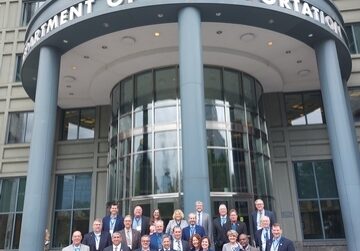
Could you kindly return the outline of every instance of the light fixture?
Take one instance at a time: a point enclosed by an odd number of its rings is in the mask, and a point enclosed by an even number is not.
[[[154,35],[155,37],[159,37],[160,36],[160,32],[155,32]]]
[[[104,45],[103,44],[101,48],[104,49],[108,49],[108,46]]]
[[[107,28],[110,26],[109,23],[105,22],[104,21],[103,25],[106,29]]]
[[[273,19],[269,19],[268,23],[271,24],[273,24],[275,21]]]
[[[302,62],[302,60],[297,60],[297,64],[301,64]]]
[[[84,55],[83,58],[85,59],[89,59],[90,57],[86,55]]]
[[[159,17],[157,18],[161,18],[165,15],[161,13],[160,13],[156,15]]]
[[[240,40],[245,42],[249,42],[255,39],[255,34],[253,33],[244,33],[246,34],[242,34],[240,37]]]
[[[215,32],[217,33],[216,34],[220,35],[220,34],[224,33],[220,30],[219,30]]]
[[[66,88],[71,88],[71,85],[66,85]]]
[[[77,79],[75,77],[70,75],[67,75],[63,77],[63,80],[66,82],[71,83],[69,82],[73,82]]]
[[[78,68],[76,66],[72,66],[72,70],[76,70]]]
[[[315,35],[311,33],[307,35],[309,36],[308,37],[310,38],[314,36]]]
[[[63,43],[67,44],[69,41],[64,39],[63,42]]]
[[[287,54],[291,54],[291,50],[286,50],[285,53]]]
[[[311,71],[308,69],[304,69],[297,72],[298,77],[299,76],[302,77],[308,76],[309,75]]]
[[[124,45],[129,46],[133,46],[135,44],[136,40],[134,37],[129,36],[125,36],[121,38],[121,43]]]
[[[35,81],[37,80],[37,77],[33,76],[35,77],[32,77],[32,80]]]
[[[222,15],[222,13],[221,12],[217,12],[215,15],[218,17]]]
[[[71,92],[70,91],[69,96],[74,96],[74,94],[75,93]]]
[[[268,41],[267,45],[270,47],[274,44],[273,43],[272,41]]]

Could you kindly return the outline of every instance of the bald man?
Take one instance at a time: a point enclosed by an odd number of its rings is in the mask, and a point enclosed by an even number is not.
[[[81,245],[82,235],[80,231],[74,231],[72,235],[72,244],[62,249],[62,251],[90,251],[90,250],[89,246],[82,244]]]

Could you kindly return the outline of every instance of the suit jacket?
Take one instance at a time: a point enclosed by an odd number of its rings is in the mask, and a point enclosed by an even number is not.
[[[230,221],[229,217],[226,217],[226,222],[222,227],[221,224],[221,220],[219,216],[218,218],[214,219],[213,224],[213,239],[215,247],[215,251],[221,251],[224,244],[228,242],[228,240],[226,228],[226,223],[230,222]]]
[[[162,248],[162,239],[163,233],[159,234],[160,233],[155,233],[150,236],[150,249],[158,250]]]
[[[141,233],[140,231],[141,236],[146,235],[144,234],[148,235],[149,233],[150,222],[150,218],[145,216],[141,216]],[[136,221],[135,217],[133,217],[133,224],[134,222],[135,221]]]
[[[172,247],[170,247],[170,249],[165,250],[163,247],[160,251],[176,251],[172,249]]]
[[[120,250],[118,249],[117,251],[130,251],[129,247],[125,244],[125,246],[122,242],[120,249]],[[113,245],[107,247],[103,250],[106,251],[113,251]]]
[[[137,231],[133,229],[131,229],[132,237],[131,241],[132,239],[131,247],[133,247],[129,250],[134,250],[140,248],[140,241],[141,237],[140,232]],[[120,231],[120,235],[121,233],[123,244],[124,242],[127,246],[126,238],[126,234],[125,229],[124,229]]]
[[[62,251],[74,251],[73,245],[72,244],[68,246],[63,248]],[[80,247],[80,251],[88,251],[90,250],[89,246],[82,244]]]
[[[251,220],[253,228],[254,234],[257,230],[257,211],[253,211],[251,214],[251,219],[253,220]],[[273,224],[275,223],[275,216],[273,212],[268,210],[264,210],[265,212],[265,216],[268,216],[270,220],[270,229],[272,225]]]
[[[281,237],[278,247],[278,251],[295,251],[295,249],[294,245],[292,241],[284,237]],[[266,251],[270,251],[272,243],[272,239],[271,239],[267,241],[266,246]]]
[[[188,241],[184,240],[180,240],[181,242],[182,248],[183,250],[181,251],[190,251],[190,247]],[[171,247],[174,251],[175,250],[177,249],[176,244],[177,246],[176,241],[175,239],[172,239]]]
[[[203,227],[205,231],[205,235],[212,239],[212,220],[209,214],[204,212],[201,213],[202,217],[202,221],[200,225]],[[198,212],[195,212],[195,213],[197,216],[198,218]]]
[[[245,248],[247,249],[243,249],[240,245],[240,251],[258,251],[258,249],[254,247],[253,247],[250,245],[249,245]]]
[[[188,226],[182,229],[182,239],[188,241],[189,241],[191,236],[190,235],[190,226]],[[205,236],[205,230],[202,226],[198,225],[195,225],[195,233],[200,235],[201,237]]]
[[[100,239],[99,247],[99,251],[102,251],[107,247],[111,245],[112,245],[111,236],[109,232],[101,232]],[[89,233],[85,234],[84,238],[82,242],[84,244],[89,246],[90,247],[90,251],[96,251],[96,244],[94,231]]]
[[[123,221],[124,221],[123,217],[121,215],[117,215],[114,228],[114,232],[122,230],[124,227]],[[109,232],[110,230],[110,223],[111,219],[110,215],[106,216],[102,219],[102,231],[105,231]]]
[[[247,227],[245,223],[243,222],[238,221],[235,223],[236,227],[235,231],[240,235],[241,234],[245,234],[249,233],[247,231]],[[226,222],[225,226],[226,232],[233,229],[232,227],[232,223],[229,221],[227,222]]]
[[[262,233],[263,229],[260,229],[255,232],[255,239],[254,239],[256,247],[260,247],[259,248],[260,251],[265,251],[265,249],[262,249]],[[273,237],[273,235],[270,229],[269,230],[269,238],[272,239]]]

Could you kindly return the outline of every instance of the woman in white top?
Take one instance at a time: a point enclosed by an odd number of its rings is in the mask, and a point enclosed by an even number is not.
[[[188,224],[186,220],[184,220],[184,214],[181,209],[176,209],[173,214],[173,219],[169,221],[169,222],[166,228],[165,233],[170,235],[171,234],[172,234],[173,229],[175,226],[179,226],[182,229],[188,226]]]

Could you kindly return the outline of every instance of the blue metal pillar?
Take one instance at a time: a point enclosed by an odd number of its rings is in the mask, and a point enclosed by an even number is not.
[[[54,48],[48,47],[42,47],[40,52],[35,104],[34,113],[34,121],[32,137],[30,148],[30,153],[27,178],[20,241],[20,251],[44,251],[44,240],[45,232],[49,211],[49,193],[51,189],[51,176],[53,164],[53,156],[55,135],[57,106],[59,73],[60,65],[60,56]]]
[[[186,7],[180,11],[178,19],[179,31],[179,60],[180,82],[181,112],[182,150],[183,181],[184,203],[184,210],[186,214],[195,211],[195,202],[200,199],[203,202],[205,210],[211,213],[210,198],[206,134],[205,113],[204,90],[203,64],[202,57],[201,20],[199,11],[195,8],[191,7]]]
[[[334,166],[341,207],[348,248],[348,250],[360,250],[360,240],[357,236],[360,231],[360,225],[358,221],[358,211],[360,207],[359,193],[360,191],[360,159],[358,146],[353,121],[351,117],[344,90],[343,82],[340,70],[335,41],[331,40],[327,40],[320,43],[316,46],[316,53],[320,79],[323,100]]]

